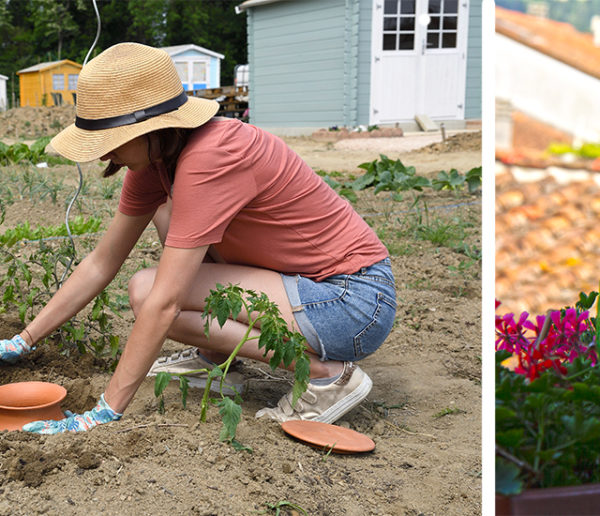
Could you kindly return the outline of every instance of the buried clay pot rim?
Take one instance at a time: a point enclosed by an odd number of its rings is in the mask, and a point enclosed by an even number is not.
[[[52,383],[39,381],[32,381],[28,382],[21,382],[6,384],[0,386],[0,410],[27,411],[41,409],[55,405],[63,401],[67,394],[66,389],[60,385]]]

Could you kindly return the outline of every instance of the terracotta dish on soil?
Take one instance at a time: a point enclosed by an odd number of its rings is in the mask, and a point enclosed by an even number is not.
[[[58,420],[65,418],[60,406],[67,393],[65,388],[59,385],[45,382],[32,381],[7,384],[0,386],[0,430],[20,430],[24,424],[34,421],[51,419]]]
[[[315,447],[330,450],[335,453],[341,453],[345,454],[369,452],[375,448],[375,443],[368,436],[347,428],[319,422],[311,421],[294,420],[285,422],[281,424],[283,430],[288,434],[297,439]]]

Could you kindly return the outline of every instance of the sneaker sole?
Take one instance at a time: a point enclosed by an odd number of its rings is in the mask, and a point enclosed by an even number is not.
[[[332,424],[345,414],[354,408],[367,397],[372,388],[372,381],[366,373],[360,385],[353,391],[344,398],[316,417],[311,420],[325,423]]]

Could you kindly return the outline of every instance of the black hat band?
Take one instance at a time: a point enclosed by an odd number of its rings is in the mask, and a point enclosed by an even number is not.
[[[75,126],[81,129],[88,130],[97,130],[108,129],[138,123],[157,116],[176,110],[188,100],[187,92],[183,91],[175,97],[171,99],[151,107],[128,114],[100,119],[87,119],[76,116]]]

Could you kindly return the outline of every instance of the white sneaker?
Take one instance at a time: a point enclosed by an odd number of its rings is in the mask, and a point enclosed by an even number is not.
[[[291,407],[293,397],[291,391],[280,399],[276,407],[272,408],[263,408],[256,413],[256,419],[266,415],[275,420],[281,422],[292,420],[310,420],[328,423],[333,423],[358,405],[369,393],[372,387],[372,382],[368,375],[352,362],[345,362],[341,377],[331,384],[322,386],[309,383],[308,388],[297,402],[295,407]]]
[[[159,372],[165,372],[173,374],[180,374],[199,369],[206,369],[211,370],[216,364],[202,355],[197,348],[189,348],[167,357],[160,357],[155,361],[147,374],[148,377],[156,376]],[[246,379],[242,374],[235,370],[242,362],[236,359],[230,367],[223,385],[223,394],[230,395],[241,394],[245,391],[246,385]],[[189,381],[189,386],[203,389],[206,385],[208,377],[208,373],[198,373],[190,375],[186,375]],[[220,381],[216,378],[211,384],[211,391],[220,392]],[[172,380],[178,380],[178,377],[172,377]]]

